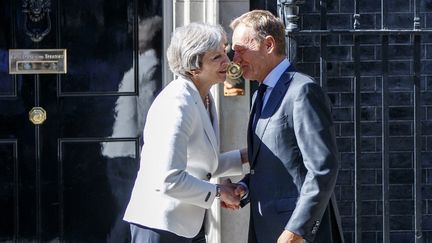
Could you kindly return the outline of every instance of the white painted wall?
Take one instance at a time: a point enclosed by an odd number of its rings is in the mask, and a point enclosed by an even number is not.
[[[249,10],[249,0],[164,0],[164,25],[165,51],[172,31],[176,27],[181,26],[195,21],[211,23],[219,23],[224,27],[228,34],[229,42],[231,41],[232,32],[229,27],[231,20]],[[220,148],[221,152],[228,151],[233,149],[246,147],[246,137],[249,112],[249,82],[246,82],[246,91],[244,96],[230,97],[223,96],[223,89],[222,85],[213,88],[211,91],[214,97],[219,114],[221,137],[221,144]],[[213,205],[211,217],[213,225],[208,243],[246,243],[247,241],[249,214],[249,206],[237,211],[232,211],[220,209],[219,205]],[[167,66],[164,70],[164,78],[168,78],[172,77]],[[235,181],[241,180],[242,176],[230,178]]]
[[[232,149],[246,147],[247,126],[249,113],[249,81],[246,81],[245,96],[229,97],[224,97],[222,92],[218,93],[222,97],[220,100],[220,107],[221,147],[221,151],[227,151]],[[221,235],[222,243],[246,243],[247,239],[249,223],[249,204],[246,207],[237,211],[221,210]],[[229,27],[230,22],[235,18],[249,10],[249,0],[219,0],[219,23],[224,27],[228,34],[229,38],[229,42],[231,42],[232,31]],[[235,182],[243,178],[241,176],[230,179]]]

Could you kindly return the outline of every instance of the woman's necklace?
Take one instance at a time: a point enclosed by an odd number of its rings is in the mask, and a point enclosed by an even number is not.
[[[210,102],[209,95],[206,95],[204,99],[204,105],[206,109],[206,110],[210,112]]]
[[[206,95],[203,102],[204,102],[204,105],[208,113],[211,123],[213,123],[213,118],[211,108],[209,95]]]

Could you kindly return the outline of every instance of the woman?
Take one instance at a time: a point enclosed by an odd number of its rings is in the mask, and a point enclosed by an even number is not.
[[[242,163],[247,162],[246,149],[229,152],[219,155],[218,150],[218,122],[216,116],[214,103],[209,91],[212,85],[224,82],[229,61],[225,51],[226,34],[220,26],[194,23],[176,29],[173,35],[167,51],[167,57],[170,68],[179,78],[171,82],[156,98],[149,110],[144,131],[144,143],[141,153],[140,169],[137,176],[131,198],[124,217],[131,225],[132,242],[145,242],[158,243],[173,242],[177,243],[188,242],[205,242],[203,227],[205,211],[210,208],[214,200],[219,197],[226,204],[238,206],[240,197],[234,193],[235,185],[216,185],[209,182],[210,177],[242,174]]]

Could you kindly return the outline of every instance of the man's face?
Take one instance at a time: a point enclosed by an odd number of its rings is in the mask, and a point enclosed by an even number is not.
[[[232,48],[234,52],[234,56],[233,61],[239,64],[243,70],[243,78],[250,80],[256,80],[260,82],[264,80],[268,73],[266,65],[266,58],[268,54],[264,45],[258,42],[254,37],[254,30],[251,28],[241,23],[233,30],[232,43]]]

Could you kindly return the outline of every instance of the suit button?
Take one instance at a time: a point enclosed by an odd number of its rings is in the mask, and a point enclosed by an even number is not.
[[[316,226],[315,228],[314,226],[311,232],[312,234],[316,234],[317,230]]]
[[[255,174],[255,170],[253,169],[251,169],[250,172],[251,175]]]
[[[212,175],[211,173],[207,173],[206,177],[209,181],[211,179]]]

